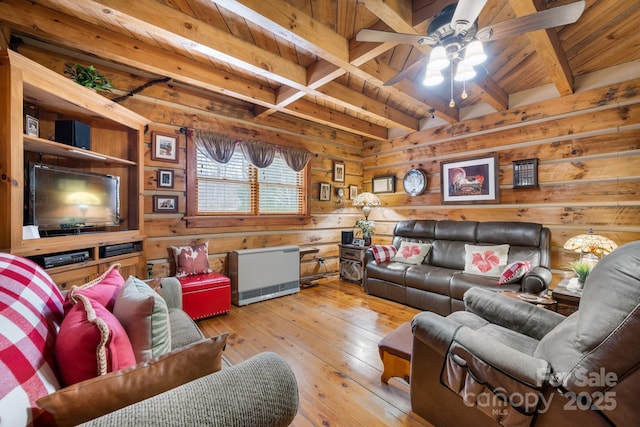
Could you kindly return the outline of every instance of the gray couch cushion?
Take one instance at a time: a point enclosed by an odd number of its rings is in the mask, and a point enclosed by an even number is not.
[[[169,319],[171,327],[171,339],[172,349],[176,349],[200,340],[204,338],[204,336],[194,321],[183,311],[179,309],[174,308],[169,310]]]

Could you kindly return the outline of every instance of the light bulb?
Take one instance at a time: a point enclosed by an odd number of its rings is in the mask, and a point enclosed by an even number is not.
[[[456,81],[465,81],[474,78],[477,74],[474,68],[469,64],[463,61],[458,64],[456,72],[454,79]]]
[[[436,70],[442,70],[447,67],[451,63],[447,55],[446,49],[442,46],[437,46],[432,50],[429,61],[429,66]]]
[[[449,103],[449,107],[454,108],[456,104],[455,103],[454,99],[452,97]]]
[[[434,86],[439,84],[443,82],[444,78],[439,70],[432,68],[430,64],[428,64],[425,76],[423,83],[426,86]]]
[[[484,51],[482,43],[477,40],[473,40],[466,48],[465,56],[463,62],[473,66],[477,65],[483,62],[488,58]]]

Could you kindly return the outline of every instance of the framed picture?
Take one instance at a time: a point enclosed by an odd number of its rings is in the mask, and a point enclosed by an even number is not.
[[[25,115],[25,133],[28,135],[39,137],[39,121],[38,119],[34,117],[29,115]]]
[[[320,183],[319,190],[319,200],[322,201],[329,201],[331,198],[331,188],[330,184],[326,183]]]
[[[342,162],[334,162],[333,169],[333,181],[338,182],[344,182],[345,180],[345,164]]]
[[[395,193],[395,182],[396,180],[394,175],[389,176],[385,176],[375,177],[372,180],[372,193]]]
[[[538,159],[536,158],[523,160],[513,161],[513,188],[538,188]]]
[[[176,136],[157,132],[152,132],[151,137],[151,160],[157,160],[178,163],[178,141]]]
[[[162,188],[174,188],[174,171],[167,169],[159,169],[157,173],[157,187]]]
[[[178,196],[154,195],[153,198],[153,211],[161,213],[173,213],[178,212]]]
[[[364,247],[365,245],[365,240],[360,238],[354,238],[352,242],[352,245],[357,246]]]
[[[358,187],[355,185],[350,185],[349,188],[349,199],[354,201],[358,194]]]
[[[497,203],[499,198],[498,191],[498,156],[494,154],[489,156],[484,156],[458,160],[441,162],[441,196],[443,204]]]

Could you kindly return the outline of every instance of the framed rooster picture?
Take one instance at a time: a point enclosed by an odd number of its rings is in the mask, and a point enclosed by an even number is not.
[[[498,157],[496,153],[492,155],[441,162],[440,168],[441,184],[441,200],[443,204],[499,203],[498,170]]]

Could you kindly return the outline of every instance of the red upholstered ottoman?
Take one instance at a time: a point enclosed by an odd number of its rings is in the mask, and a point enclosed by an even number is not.
[[[202,274],[182,277],[178,278],[182,287],[183,305],[183,309],[193,320],[229,313],[231,306],[231,296],[230,279],[219,273]]]

